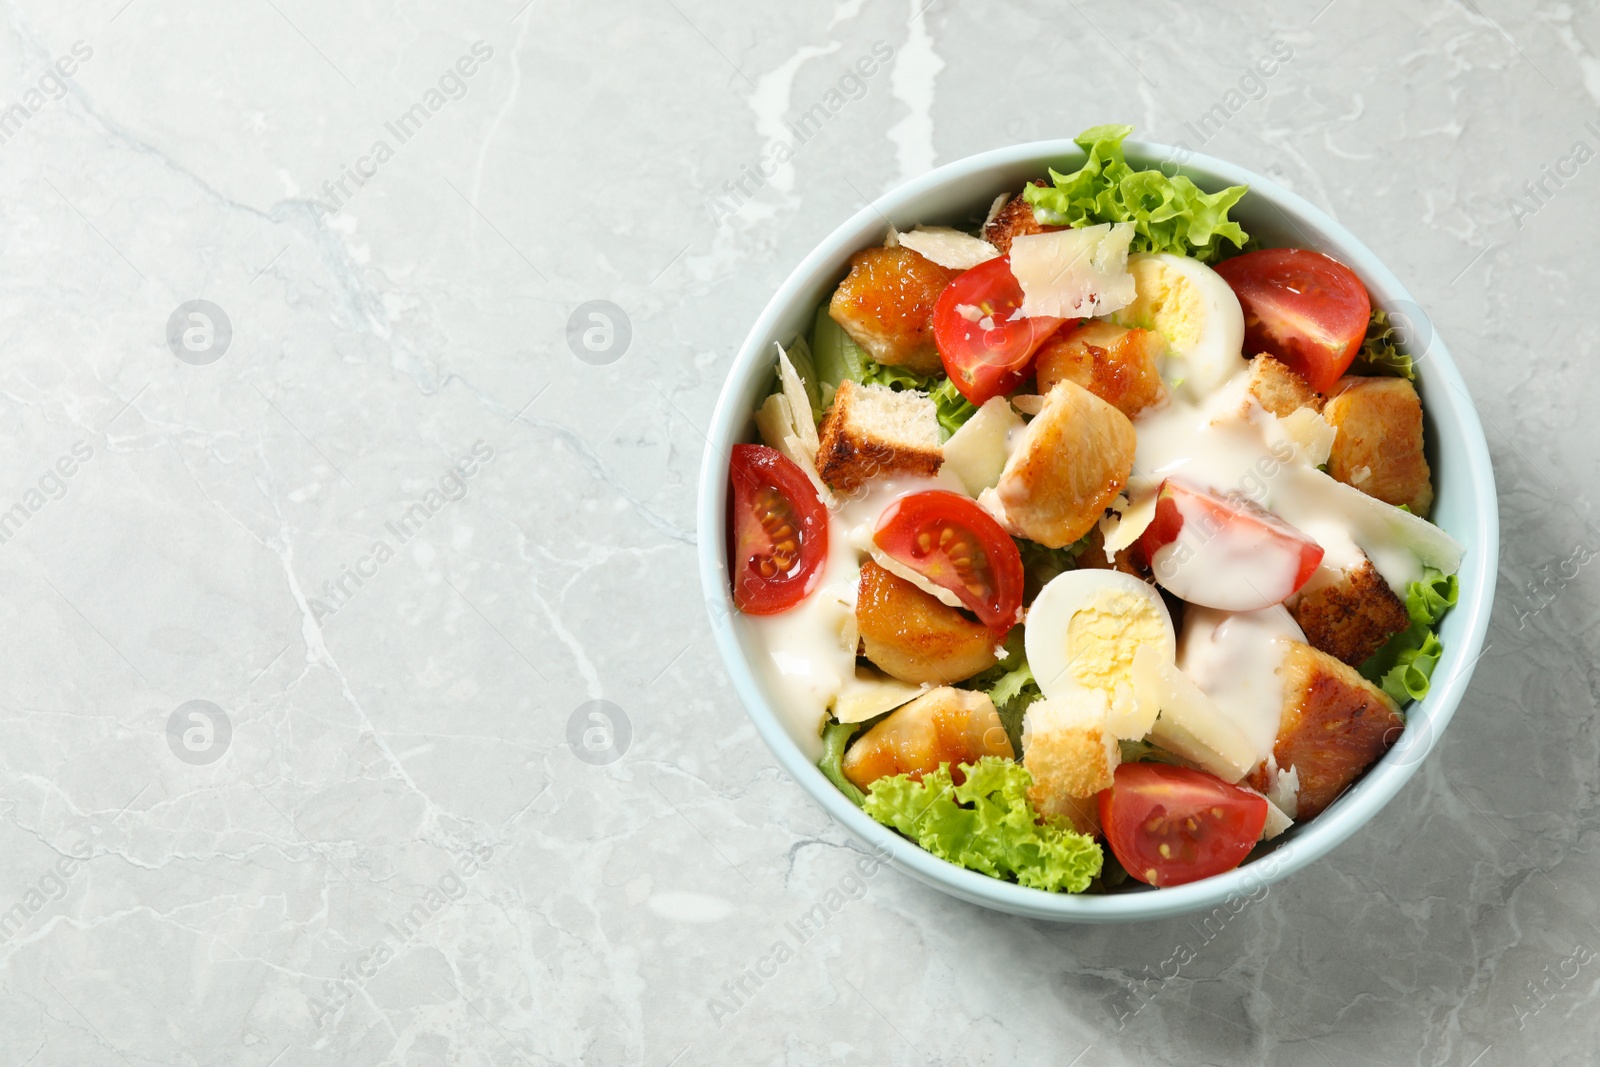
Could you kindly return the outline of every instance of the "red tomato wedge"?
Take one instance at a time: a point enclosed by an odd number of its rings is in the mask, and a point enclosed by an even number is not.
[[[1207,772],[1157,763],[1125,763],[1116,768],[1113,787],[1098,794],[1098,806],[1103,829],[1114,855],[1131,877],[1153,886],[1175,886],[1219,874],[1237,867],[1258,841],[1269,811],[1265,798],[1228,783]]]
[[[1139,541],[1159,585],[1191,604],[1231,611],[1250,611],[1281,603],[1305,584],[1320,565],[1325,551],[1315,540],[1248,498],[1222,496],[1168,478],[1159,489],[1154,517]]]
[[[828,514],[809,478],[794,462],[768,446],[749,444],[734,445],[730,467],[730,564],[735,604],[746,613],[760,615],[781,613],[797,604],[820,583],[828,550]]]
[[[1015,318],[1024,300],[1023,290],[1011,272],[1009,257],[998,257],[963,272],[946,287],[936,303],[933,317],[935,341],[945,369],[961,394],[976,405],[1011,391],[1026,379],[1031,358],[1038,347],[1067,320],[1049,317]]]
[[[1358,353],[1369,322],[1371,306],[1367,290],[1352,270],[1326,255],[1308,250],[1277,248],[1246,253],[1218,264],[1216,270],[1232,288],[1241,303],[1245,319],[1246,354],[1269,353],[1296,371],[1318,392],[1327,394]]]
[[[874,541],[882,551],[936,585],[949,590],[992,631],[1002,638],[1018,621],[1024,593],[1024,571],[1016,544],[990,515],[968,497],[948,490],[930,490],[901,497],[882,512],[875,529]]]

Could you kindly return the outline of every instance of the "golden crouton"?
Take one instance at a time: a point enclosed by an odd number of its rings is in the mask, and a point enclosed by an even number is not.
[[[941,763],[949,763],[956,784],[964,780],[958,764],[970,764],[987,754],[1012,759],[1014,752],[995,707],[987,693],[941,686],[921,695],[888,715],[848,748],[842,762],[843,774],[860,789],[869,790],[872,783],[883,777],[906,773],[915,779],[937,770]]]
[[[935,403],[924,394],[911,390],[897,392],[885,385],[861,385],[847,378],[841,382],[820,429],[817,465],[823,480],[839,493],[852,493],[870,478],[898,474],[933,477],[944,462]]]
[[[1297,819],[1304,822],[1322,812],[1372,763],[1397,741],[1406,723],[1394,701],[1349,666],[1305,644],[1292,641],[1281,672],[1285,680],[1285,706],[1273,754],[1281,773],[1294,772],[1298,779]],[[1270,785],[1264,764],[1249,775],[1249,785],[1265,793]]]
[[[890,676],[912,683],[949,684],[967,679],[995,664],[996,636],[985,626],[869,559],[862,563],[856,606],[857,625],[865,656]]]
[[[1330,476],[1389,504],[1408,506],[1413,513],[1425,517],[1433,500],[1431,472],[1424,453],[1422,405],[1413,384],[1402,377],[1345,377],[1338,382],[1324,409],[1324,417],[1338,432],[1327,464]]]
[[[836,290],[830,302],[829,315],[878,363],[905,367],[919,374],[930,374],[941,370],[941,360],[935,344],[932,321],[937,298],[958,272],[939,266],[906,246],[891,248],[877,247],[865,249],[852,256],[850,272]]]
[[[1046,395],[1042,410],[1028,425],[1020,445],[1008,460],[998,486],[983,493],[981,500],[1011,533],[1057,549],[1073,543],[1089,531],[1126,484],[1135,458],[1136,436],[1133,425],[1121,411],[1071,381],[1062,380]]]
[[[1367,559],[1359,565],[1345,572],[1336,580],[1319,585],[1316,578],[1302,593],[1292,614],[1312,646],[1352,666],[1359,666],[1381,647],[1391,635],[1407,628],[1410,621],[1404,604]]]
[[[1096,795],[1113,784],[1114,771],[1120,760],[1120,744],[1107,723],[1108,704],[1104,692],[1087,688],[1033,702],[1025,713],[1023,739],[1024,765],[1034,779],[1027,796],[1039,813],[1067,817],[1079,832],[1096,835],[1100,832]]]
[[[1267,412],[1282,418],[1301,408],[1308,407],[1320,412],[1324,405],[1323,397],[1314,391],[1302,376],[1272,356],[1261,353],[1250,360],[1247,390]]]
[[[1036,220],[1032,206],[1019,194],[1007,202],[993,220],[988,223],[984,231],[984,238],[1004,255],[1009,253],[1012,240],[1017,237],[1059,230],[1064,227],[1041,224]],[[1044,181],[1040,180],[1034,184],[1044,185]]]
[[[1129,329],[1099,320],[1088,320],[1074,328],[1062,327],[1037,350],[1034,364],[1039,393],[1047,393],[1057,382],[1068,379],[1114,406],[1131,419],[1147,408],[1160,404],[1166,397],[1166,389],[1160,377],[1156,361],[1165,346],[1159,335],[1143,329]]]

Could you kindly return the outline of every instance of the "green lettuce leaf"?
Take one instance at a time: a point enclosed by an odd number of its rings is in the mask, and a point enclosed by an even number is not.
[[[1041,224],[1080,227],[1102,223],[1133,222],[1136,233],[1129,251],[1172,252],[1212,263],[1224,255],[1223,239],[1240,250],[1249,238],[1239,224],[1227,218],[1230,210],[1247,193],[1248,186],[1235,186],[1207,194],[1182,174],[1169,177],[1160,170],[1135,171],[1125,160],[1121,143],[1133,130],[1129,125],[1101,125],[1084,131],[1074,140],[1089,156],[1081,169],[1068,175],[1050,170],[1053,186],[1027,186],[1023,194]]]
[[[1003,655],[995,665],[961,683],[960,687],[986,693],[994,704],[1010,741],[1014,753],[1022,753],[1021,737],[1023,720],[1028,707],[1043,696],[1026,658],[1024,626],[1018,625],[1012,629],[1005,646]]]
[[[1041,823],[1025,794],[1033,778],[1022,764],[990,755],[963,767],[965,782],[954,785],[948,763],[916,782],[904,774],[875,781],[863,807],[876,820],[892,827],[940,858],[997,878],[1014,878],[1019,884],[1048,891],[1083,892],[1101,871],[1103,858],[1100,846],[1091,838],[1073,831],[1064,819],[1050,818]]]
[[[952,379],[945,377],[928,392],[935,403],[939,422],[947,440],[978,411],[978,407],[960,393]]]
[[[1381,309],[1373,308],[1365,337],[1351,368],[1351,373],[1375,376],[1400,376],[1414,381],[1415,372],[1411,356],[1400,351],[1397,342],[1399,338],[1395,327],[1390,324],[1386,312]]]
[[[822,736],[824,751],[817,765],[826,777],[857,806],[862,806],[865,796],[842,772],[842,760],[849,742],[860,727],[859,723],[842,724],[830,721],[824,728]]]
[[[1446,612],[1456,604],[1460,592],[1456,575],[1445,575],[1433,568],[1425,568],[1423,580],[1410,584],[1406,598],[1406,605],[1411,624],[1407,630],[1395,635],[1367,661],[1361,665],[1360,672],[1402,706],[1426,696],[1430,687],[1432,674],[1443,653],[1443,646],[1434,628]]]

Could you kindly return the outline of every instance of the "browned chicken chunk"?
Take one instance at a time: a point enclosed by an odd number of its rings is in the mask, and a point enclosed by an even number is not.
[[[942,686],[927,692],[888,715],[848,748],[841,764],[844,775],[859,788],[866,791],[881,777],[905,773],[917,779],[938,769],[941,763],[950,763],[955,782],[963,781],[957,765],[973,763],[987,754],[1011,759],[1015,755],[994,704],[985,693]]]
[[[1294,616],[1312,646],[1352,666],[1358,666],[1374,653],[1394,634],[1409,627],[1410,621],[1404,604],[1370,563],[1364,560],[1359,566],[1342,573],[1338,579],[1321,583],[1315,578],[1302,594],[1293,611]]]
[[[1108,322],[1089,320],[1074,328],[1063,327],[1042,345],[1035,356],[1035,370],[1040,394],[1048,393],[1059,381],[1070,380],[1109,403],[1131,419],[1144,410],[1164,402],[1167,391],[1159,375],[1157,360],[1165,345],[1158,335],[1144,329],[1128,329]]]
[[[832,296],[828,313],[858,345],[881,364],[905,367],[923,375],[941,370],[941,362],[934,340],[932,317],[937,298],[958,272],[942,267],[904,246],[867,248],[852,255],[850,272]]]
[[[967,679],[995,664],[996,636],[985,626],[868,559],[862,565],[856,605],[857,624],[865,656],[889,675],[907,682],[946,685]]]
[[[1414,387],[1407,379],[1390,377],[1347,377],[1340,380],[1324,407],[1323,415],[1338,432],[1327,464],[1329,475],[1393,506],[1405,505],[1415,514],[1426,516],[1433,500],[1430,469],[1424,453],[1422,405]]]
[[[1352,668],[1304,643],[1292,642],[1282,670],[1285,681],[1285,706],[1273,756],[1281,773],[1293,769],[1298,778],[1297,820],[1304,821],[1321,813],[1380,756],[1399,739],[1405,720],[1392,700]],[[1263,792],[1270,786],[1264,765],[1249,775],[1249,784]]]

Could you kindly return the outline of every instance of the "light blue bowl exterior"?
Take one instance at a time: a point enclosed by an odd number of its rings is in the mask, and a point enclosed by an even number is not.
[[[804,755],[777,716],[748,658],[759,652],[753,635],[731,604],[725,550],[727,463],[732,444],[755,439],[752,413],[769,388],[774,360],[772,345],[806,331],[815,308],[842,276],[851,252],[882,240],[889,221],[899,228],[969,219],[998,196],[1044,174],[1047,165],[1066,172],[1081,165],[1084,153],[1069,139],[1011,146],[951,162],[884,195],[836,229],[789,276],[760,315],[733,363],[712,419],[699,487],[698,554],[705,596],[720,650],[734,686],[756,728],[790,777],[866,847],[888,855],[892,865],[935,888],[976,904],[1031,918],[1070,922],[1127,922],[1183,915],[1254,894],[1326,854],[1359,830],[1407,782],[1441,735],[1467,688],[1487,631],[1497,570],[1498,514],[1493,472],[1480,421],[1459,372],[1436,333],[1418,368],[1436,491],[1433,519],[1467,548],[1460,574],[1461,599],[1441,627],[1445,650],[1427,699],[1412,708],[1403,740],[1322,815],[1291,830],[1233,872],[1175,888],[1077,896],[1053,894],[1000,881],[943,862],[870,818],[846,799]],[[1378,307],[1416,307],[1406,288],[1357,237],[1299,196],[1234,164],[1153,144],[1127,142],[1130,163],[1186,174],[1206,190],[1246,183],[1252,190],[1234,214],[1261,244],[1316,248],[1351,266],[1365,281]]]

